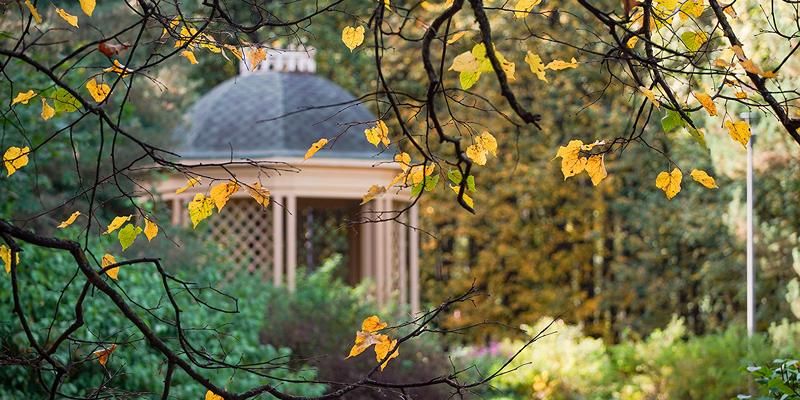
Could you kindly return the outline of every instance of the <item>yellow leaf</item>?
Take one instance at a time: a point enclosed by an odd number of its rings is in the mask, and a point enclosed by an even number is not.
[[[542,0],[518,0],[514,8],[514,17],[520,19],[518,18],[523,18],[527,16],[527,15],[536,5],[540,4]]]
[[[224,400],[223,397],[216,394],[209,390],[208,390],[205,395],[205,399],[203,400]]]
[[[219,184],[215,186],[210,189],[210,196],[213,200],[218,212],[222,210],[232,195],[239,190],[239,185],[233,181],[228,182]]]
[[[639,39],[638,36],[632,36],[631,39],[630,37],[626,43],[626,46],[631,49],[634,48]]]
[[[109,266],[118,263],[113,256],[109,254],[105,254],[101,260],[101,267],[104,269]],[[119,267],[115,267],[107,270],[105,272],[110,278],[116,280],[118,279]]]
[[[106,231],[102,234],[109,234],[120,228],[122,225],[129,221],[132,217],[132,215],[127,215],[129,216],[119,216],[115,217],[112,221],[107,227]]]
[[[474,202],[472,198],[468,195],[466,189],[463,194],[463,199],[466,204],[470,207],[474,208]],[[461,187],[452,185],[450,187],[457,195],[459,192]]]
[[[91,17],[95,8],[96,4],[96,0],[80,0],[80,5],[82,10],[86,15]]]
[[[48,104],[45,98],[41,98],[42,104],[41,118],[46,121],[53,117],[55,114],[55,109]]]
[[[79,27],[78,24],[78,20],[77,16],[72,15],[68,13],[64,10],[60,8],[56,7],[56,13],[65,21],[69,24],[77,28]]]
[[[680,6],[680,18],[682,21],[688,19],[689,17],[698,18],[701,16],[705,8],[704,0],[687,0]]]
[[[554,60],[548,63],[545,67],[545,69],[556,70],[561,70],[571,68],[577,68],[578,64],[577,60],[573,57],[569,62],[567,62],[560,60]]]
[[[466,35],[467,31],[461,31],[452,35],[450,39],[447,40],[447,44],[452,44],[459,40],[460,39],[465,35]]]
[[[93,354],[98,357],[98,361],[100,365],[105,366],[110,356],[115,350],[117,346],[116,344],[112,344],[109,348],[96,351]]]
[[[198,62],[193,52],[189,50],[185,50],[181,52],[181,56],[182,56],[187,59],[190,63],[191,64],[198,64]]]
[[[182,187],[176,190],[175,194],[180,194],[184,192],[190,188],[195,186],[199,184],[201,180],[201,178],[197,177],[199,178],[190,177],[187,181],[187,183]]]
[[[266,60],[267,56],[266,49],[258,47],[260,48],[250,49],[247,54],[247,58],[249,61],[250,70],[253,71],[257,69],[262,62]]]
[[[751,133],[749,124],[745,121],[739,121],[733,122],[726,120],[724,125],[728,130],[730,136],[736,141],[742,144],[742,146],[746,148],[746,146],[750,139]]]
[[[28,155],[30,151],[29,147],[26,146],[21,148],[13,146],[10,146],[5,152],[3,157],[4,165],[7,170],[7,176],[11,176],[18,170],[28,164]]]
[[[304,156],[304,160],[306,160],[310,158],[314,155],[320,150],[328,143],[328,139],[324,138],[321,138],[310,146]]]
[[[668,199],[672,199],[677,193],[681,191],[682,172],[677,168],[673,168],[672,172],[661,172],[656,179],[656,187],[664,191],[665,194]]]
[[[90,94],[97,103],[102,103],[106,98],[110,92],[111,89],[110,86],[102,82],[98,84],[95,79],[91,79],[87,82],[86,87]]]
[[[693,92],[694,97],[697,99],[706,110],[710,116],[717,116],[717,109],[710,95],[703,92]]]
[[[409,154],[405,152],[401,152],[401,153],[395,155],[393,160],[399,164],[402,171],[407,171],[410,167],[411,162],[411,158]]]
[[[660,102],[656,99],[655,94],[653,91],[643,86],[640,86],[639,89],[650,102],[658,108],[660,108]]]
[[[0,244],[0,259],[3,263],[5,267],[5,272],[8,274],[11,270],[11,249],[3,244]],[[19,253],[16,253],[16,264],[19,265],[20,260]]]
[[[542,62],[540,56],[530,51],[528,51],[524,60],[529,66],[531,70],[531,72],[537,75],[538,79],[547,82],[545,65]]]
[[[371,128],[365,129],[364,133],[369,143],[373,144],[375,146],[382,142],[384,146],[388,146],[390,144],[390,140],[388,136],[389,132],[388,127],[382,120],[378,120],[375,126]]]
[[[466,152],[467,157],[477,164],[480,165],[485,165],[487,160],[487,155],[490,153],[496,157],[497,151],[497,143],[495,138],[487,131],[485,131],[475,138],[475,143],[467,147]]]
[[[43,20],[41,16],[30,0],[25,0],[24,3],[25,5],[28,9],[36,23],[37,24],[41,24]]]
[[[365,204],[374,199],[380,195],[386,192],[386,188],[382,186],[378,185],[372,185],[369,189],[367,193],[363,195],[361,205]]]
[[[28,104],[29,100],[36,96],[38,94],[32,90],[28,90],[27,92],[20,92],[16,95],[12,101],[12,105],[19,103],[24,104]]]
[[[260,182],[252,183],[248,189],[250,195],[256,202],[266,208],[269,204],[270,198],[270,193],[268,189],[261,186]]]
[[[607,177],[607,173],[604,162],[604,154],[597,154],[589,157],[586,163],[585,168],[588,175],[589,175],[594,186],[597,186],[601,181]]]
[[[382,322],[377,315],[372,315],[362,321],[362,325],[361,330],[367,332],[375,332],[386,328],[389,325],[385,322]]]
[[[714,178],[710,176],[707,172],[703,171],[704,170],[693,169],[690,174],[693,179],[694,180],[702,185],[707,188],[711,189],[718,188]]]
[[[556,158],[561,157],[561,170],[565,180],[570,177],[580,174],[584,170],[588,160],[584,157],[579,157],[580,152],[584,143],[580,140],[571,140],[567,146],[560,146],[557,152]]]
[[[386,337],[386,335],[377,335],[373,333],[364,331],[358,331],[355,338],[354,343],[346,359],[357,356],[362,353],[371,346],[375,344],[379,343],[382,337]]]
[[[434,164],[430,164],[425,167],[422,165],[415,165],[409,170],[408,175],[413,185],[416,185],[423,182],[427,176],[429,176],[435,171],[436,165]]]
[[[390,341],[388,337],[384,337],[375,345],[376,361],[381,363],[380,368],[382,372],[390,360],[395,358],[399,356],[399,352],[397,348],[397,340],[391,340]],[[389,354],[389,350],[393,350],[390,356]]]
[[[155,223],[148,218],[145,218],[145,224],[144,233],[148,241],[150,241],[157,236],[159,229],[156,223]]]
[[[103,71],[106,72],[114,72],[122,76],[126,76],[133,72],[132,70],[128,69],[125,65],[121,64],[117,59],[113,60],[112,66],[104,69]]]
[[[74,223],[77,218],[77,217],[81,215],[80,211],[75,211],[65,220],[60,223],[57,227],[57,228],[62,229],[67,227]]]
[[[214,206],[214,202],[211,197],[207,197],[201,193],[197,193],[193,199],[188,205],[189,214],[194,228],[202,221],[212,215]]]
[[[347,25],[342,32],[342,40],[345,45],[349,48],[351,52],[357,47],[363,43],[365,30],[363,26],[352,27]]]
[[[747,99],[748,97],[747,93],[743,91],[738,91],[735,93],[735,97],[739,99]]]

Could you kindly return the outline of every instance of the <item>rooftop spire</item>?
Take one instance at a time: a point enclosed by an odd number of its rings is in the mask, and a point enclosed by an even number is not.
[[[316,69],[316,63],[314,59],[316,49],[309,47],[303,47],[299,48],[295,45],[291,45],[285,49],[267,49],[267,55],[266,60],[261,63],[253,70],[249,70],[249,61],[246,59],[251,49],[246,49],[243,54],[243,58],[240,64],[240,75],[247,75],[267,71],[315,73]]]

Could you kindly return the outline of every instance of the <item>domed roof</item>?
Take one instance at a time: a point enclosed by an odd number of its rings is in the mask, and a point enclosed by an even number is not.
[[[302,157],[311,144],[324,137],[329,139],[329,144],[314,157],[357,158],[386,158],[386,154],[367,142],[363,134],[364,129],[374,124],[376,117],[343,88],[324,78],[310,73],[260,71],[247,75],[240,75],[222,83],[200,98],[185,114],[175,133],[178,144],[178,154],[187,158],[235,158]]]

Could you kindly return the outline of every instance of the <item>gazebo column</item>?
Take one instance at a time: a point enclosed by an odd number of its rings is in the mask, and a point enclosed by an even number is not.
[[[286,222],[286,257],[287,279],[287,285],[290,291],[294,290],[296,286],[297,252],[297,199],[295,194],[288,194],[286,197],[285,206],[287,211]]]
[[[273,284],[280,287],[283,283],[284,255],[284,218],[285,208],[279,205],[284,205],[283,195],[272,193],[272,205],[273,219],[272,223],[273,267]]]
[[[371,223],[363,222],[371,216],[372,207],[372,203],[368,203],[361,206],[360,212],[364,217],[359,227],[360,233],[360,253],[361,281],[369,280],[373,283],[372,287],[375,288],[374,261],[373,255],[375,252],[374,239],[375,233],[375,225]],[[378,294],[373,289],[373,296]]]
[[[418,205],[414,205],[410,210],[410,225],[411,225],[409,241],[409,250],[410,298],[411,312],[416,315],[420,310],[420,294],[419,271],[419,214]]]
[[[401,305],[406,306],[408,302],[408,245],[407,241],[408,231],[407,223],[408,219],[406,212],[400,216],[400,223],[396,224],[397,228],[397,247],[398,255],[397,259],[398,267],[398,277],[399,301]],[[398,202],[397,209],[401,209],[404,205]]]
[[[376,293],[377,301],[379,306],[384,306],[387,300],[386,285],[388,278],[386,272],[385,260],[388,249],[386,245],[388,241],[387,238],[386,222],[379,222],[374,224],[376,230],[375,239],[376,248],[374,261],[376,276]],[[384,197],[377,200],[377,211],[380,212],[386,210]]]
[[[385,302],[391,301],[397,279],[394,271],[395,255],[397,244],[394,236],[395,232],[394,227],[397,222],[391,221],[382,222],[384,233],[384,239],[382,247],[384,248],[384,257],[382,261],[384,272],[384,284],[383,289]],[[382,199],[381,210],[389,212],[393,210],[393,202],[385,195]]]

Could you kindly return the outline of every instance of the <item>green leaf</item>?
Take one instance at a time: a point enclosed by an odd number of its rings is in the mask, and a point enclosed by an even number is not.
[[[474,176],[471,175],[467,177],[467,189],[471,192],[476,192],[476,189]]]
[[[421,182],[412,187],[411,196],[412,197],[416,197],[421,193],[423,188],[424,188],[424,184]]]
[[[665,133],[670,133],[683,126],[684,122],[680,115],[677,111],[672,110],[668,110],[666,114],[661,121],[662,128]]]
[[[462,89],[466,90],[470,89],[479,79],[481,74],[480,70],[475,72],[462,72],[459,74],[459,78]]]
[[[690,126],[687,126],[687,131],[698,144],[701,145],[708,153],[710,150],[706,142],[703,132],[694,128]]]
[[[426,176],[425,182],[425,186],[424,188],[426,192],[429,192],[435,189],[439,181],[439,175],[435,175],[427,177]]]
[[[462,179],[462,175],[460,171],[456,169],[450,169],[447,174],[448,178],[453,184],[458,185],[460,184]]]
[[[76,111],[81,108],[81,106],[78,100],[63,88],[58,88],[54,93],[52,97],[54,103],[54,107],[57,112],[72,112]]]
[[[142,228],[129,223],[119,230],[118,238],[121,245],[123,252],[125,250],[133,244],[138,235],[142,233]]]

